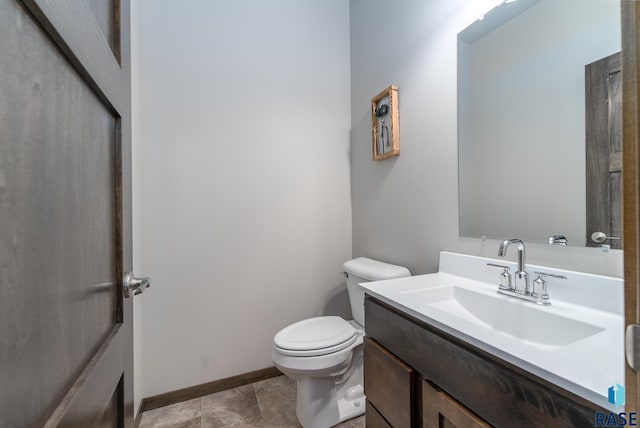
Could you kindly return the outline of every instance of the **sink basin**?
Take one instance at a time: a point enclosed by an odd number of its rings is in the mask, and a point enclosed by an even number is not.
[[[434,309],[446,312],[450,315],[472,322],[481,327],[498,331],[502,334],[517,339],[526,344],[551,350],[567,346],[573,343],[602,332],[604,328],[546,311],[536,305],[500,295],[494,295],[478,292],[465,288],[450,285],[448,286],[418,290],[404,291],[403,294],[410,294],[418,306],[428,306]]]

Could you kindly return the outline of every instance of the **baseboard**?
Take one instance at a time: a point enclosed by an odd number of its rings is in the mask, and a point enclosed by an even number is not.
[[[142,416],[143,408],[143,401],[145,400],[141,400],[140,404],[137,411],[136,415],[134,419],[134,428],[138,428],[139,427]]]
[[[148,397],[142,399],[138,417],[143,411],[147,411],[184,401],[245,385],[258,381],[263,380],[282,375],[282,374],[275,366],[266,368],[198,385]]]

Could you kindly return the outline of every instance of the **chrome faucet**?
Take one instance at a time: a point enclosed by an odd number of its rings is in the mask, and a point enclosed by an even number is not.
[[[568,242],[567,238],[563,235],[553,235],[548,238],[548,241],[547,241],[549,245],[554,245],[567,246]]]
[[[530,289],[528,273],[526,272],[525,261],[525,245],[523,241],[519,239],[509,239],[501,242],[499,246],[498,253],[498,257],[505,257],[508,247],[512,244],[517,244],[518,252],[518,266],[517,270],[514,274],[514,292],[519,294],[528,295],[531,293]]]
[[[517,270],[514,274],[513,287],[509,270],[509,266],[491,263],[487,263],[488,266],[497,267],[504,269],[500,277],[499,286],[497,292],[506,295],[537,303],[540,305],[551,305],[547,289],[546,282],[543,277],[550,277],[566,279],[566,276],[541,272],[535,272],[538,276],[534,282],[533,291],[529,283],[529,277],[526,271],[525,258],[525,245],[523,241],[519,239],[509,239],[501,242],[499,246],[498,253],[498,257],[505,257],[508,247],[513,244],[516,244],[518,248],[518,265]]]

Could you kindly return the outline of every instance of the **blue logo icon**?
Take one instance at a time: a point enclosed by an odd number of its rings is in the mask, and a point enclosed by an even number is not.
[[[615,405],[617,407],[623,405],[625,401],[625,394],[624,387],[616,383],[615,385],[608,388],[608,402]]]

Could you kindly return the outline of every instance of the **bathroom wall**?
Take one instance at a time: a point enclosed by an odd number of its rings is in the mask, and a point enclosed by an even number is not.
[[[135,271],[152,277],[152,288],[142,296],[144,314],[141,337],[144,353],[141,394],[145,397],[271,366],[272,336],[285,325],[303,318],[348,310],[341,264],[352,256],[349,159],[350,95],[349,7],[348,0],[186,0],[139,0],[136,27],[139,56],[135,81],[140,184],[139,205],[141,260]]]
[[[131,45],[132,103],[132,228],[132,248],[133,268],[136,275],[141,276],[145,274],[141,265],[142,229],[141,206],[141,168],[142,164],[140,143],[142,135],[140,125],[140,97],[139,90],[141,77],[139,61],[141,57],[139,42],[139,4],[139,0],[132,0],[130,4],[131,18]],[[133,299],[133,339],[134,377],[133,381],[134,413],[138,411],[142,400],[143,374],[142,330],[143,326],[143,296],[141,295]]]
[[[438,252],[442,249],[495,257],[499,241],[458,238],[457,95],[457,33],[495,6],[500,1],[440,0],[400,0],[392,2],[380,0],[351,0],[351,143],[351,180],[353,223],[353,256],[367,256],[405,265],[415,274],[438,271]],[[371,160],[370,98],[390,84],[399,86],[400,157],[376,163]],[[602,252],[598,249],[573,247],[563,248],[529,244],[527,256],[529,262],[622,277],[622,253],[617,251]]]

